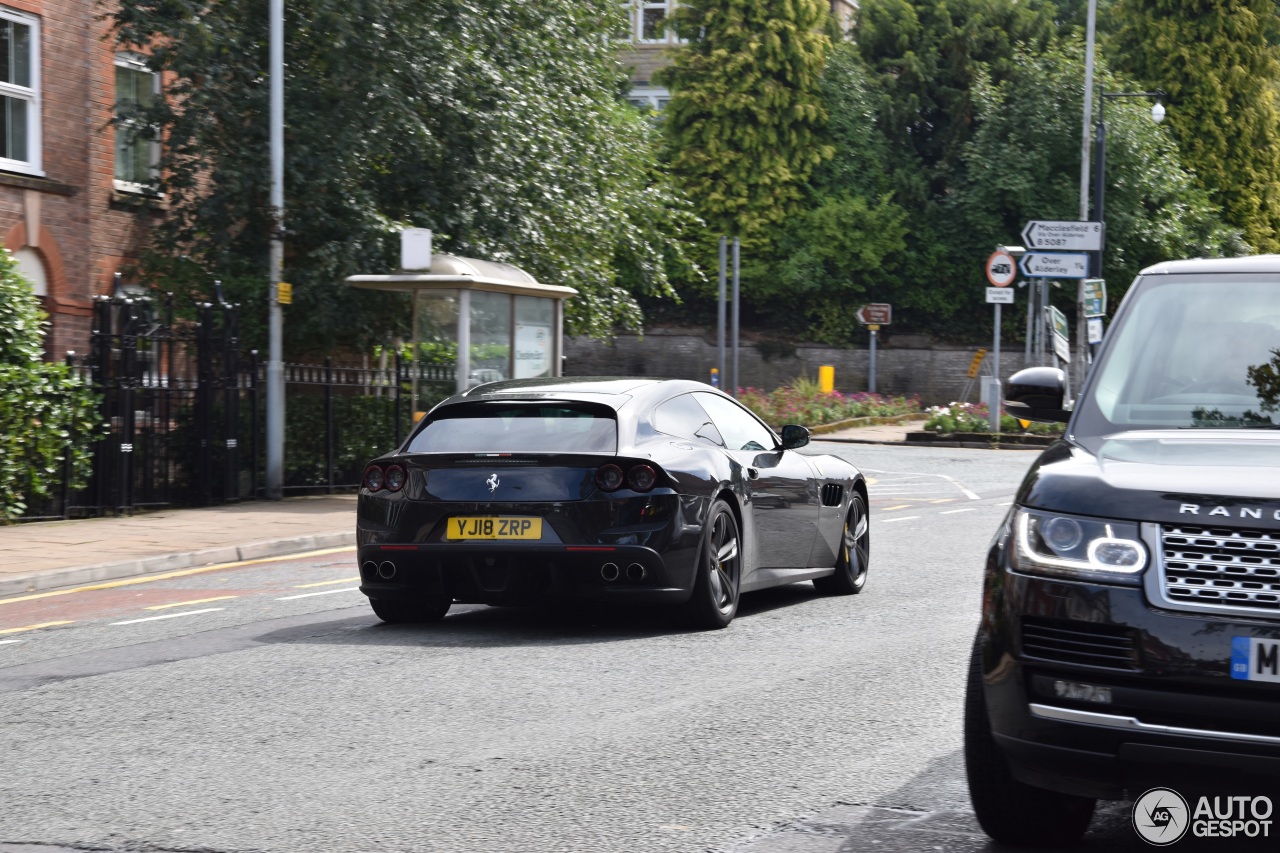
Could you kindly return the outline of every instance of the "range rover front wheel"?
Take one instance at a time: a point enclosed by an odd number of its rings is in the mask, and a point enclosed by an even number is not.
[[[1025,784],[1014,777],[991,732],[983,690],[979,640],[975,640],[968,673],[964,723],[964,754],[971,802],[981,828],[990,837],[1002,843],[1041,846],[1066,846],[1079,840],[1087,829],[1097,802],[1093,799],[1059,793]]]

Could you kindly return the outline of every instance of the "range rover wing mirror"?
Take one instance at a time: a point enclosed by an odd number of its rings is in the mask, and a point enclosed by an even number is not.
[[[1071,411],[1064,409],[1065,385],[1065,375],[1061,369],[1041,366],[1023,369],[1010,377],[1006,385],[1004,406],[1008,415],[1024,420],[1043,422],[1068,422],[1071,416]]]

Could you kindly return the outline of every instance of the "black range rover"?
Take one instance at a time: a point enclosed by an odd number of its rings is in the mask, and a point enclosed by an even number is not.
[[[1189,786],[1204,794],[1267,794],[1275,804],[1280,786],[1280,256],[1168,262],[1143,270],[1126,296],[1073,411],[1064,410],[1064,375],[1054,368],[1030,368],[1012,376],[1006,389],[1006,411],[1023,419],[1068,422],[1065,435],[1034,462],[987,556],[982,617],[971,661],[965,715],[965,754],[971,798],[982,829],[998,840],[1017,843],[1065,843],[1083,835],[1098,799],[1131,799],[1156,786]],[[1184,827],[1197,803],[1188,798]],[[1270,835],[1280,836],[1279,808]]]

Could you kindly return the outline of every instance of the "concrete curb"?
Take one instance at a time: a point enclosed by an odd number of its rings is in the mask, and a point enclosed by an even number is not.
[[[28,574],[0,580],[0,598],[65,587],[102,582],[203,566],[267,558],[355,544],[355,534],[354,530],[256,542],[242,545],[167,554],[131,560]]]

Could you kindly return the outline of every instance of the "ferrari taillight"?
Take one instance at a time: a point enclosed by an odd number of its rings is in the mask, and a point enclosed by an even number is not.
[[[371,465],[366,468],[363,480],[364,487],[371,492],[376,492],[381,490],[386,484],[386,480],[383,469],[376,465]]]
[[[390,465],[385,470],[385,488],[390,492],[398,492],[405,486],[407,479],[407,475],[404,469],[398,465]]]
[[[630,465],[625,472],[619,464],[609,463],[597,469],[595,480],[597,485],[602,491],[609,492],[617,491],[625,485],[636,492],[647,492],[653,489],[657,482],[657,474],[654,468],[647,464],[642,463]]]

